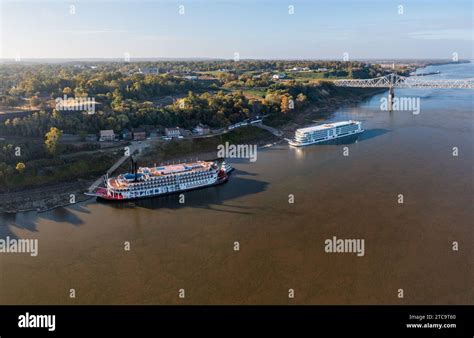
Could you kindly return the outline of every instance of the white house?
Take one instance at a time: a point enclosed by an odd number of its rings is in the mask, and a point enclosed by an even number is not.
[[[276,74],[272,76],[273,81],[274,80],[278,80],[282,79],[286,77],[286,74],[282,73],[278,74]]]
[[[175,138],[179,138],[177,137],[181,136],[180,130],[177,126],[176,128],[165,128],[165,135],[168,137]]]
[[[99,141],[114,141],[115,139],[115,135],[113,130],[101,130],[100,133]]]

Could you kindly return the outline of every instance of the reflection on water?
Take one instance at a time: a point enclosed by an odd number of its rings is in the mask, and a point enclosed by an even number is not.
[[[408,112],[382,112],[379,100],[387,94],[382,93],[359,105],[342,109],[333,115],[329,121],[354,119],[362,121],[365,131],[355,143],[318,145],[295,149],[282,143],[259,152],[257,162],[251,163],[247,160],[229,160],[236,169],[226,184],[185,193],[185,204],[180,204],[176,195],[119,204],[88,202],[43,213],[34,212],[0,216],[0,236],[39,239],[39,257],[0,254],[0,303],[107,304],[288,304],[287,289],[296,289],[296,296],[292,303],[311,304],[414,304],[473,303],[472,268],[474,233],[472,229],[473,154],[472,123],[472,90],[431,89],[415,90],[404,89],[395,91],[396,96],[421,96],[421,111],[418,116]],[[328,254],[324,252],[324,239],[333,238],[365,238],[365,257],[347,254]],[[473,64],[439,66],[442,76],[474,77]],[[74,300],[67,298],[67,292],[73,286],[79,296]],[[185,287],[187,297],[185,301],[178,299],[176,291]],[[406,296],[402,301],[396,297],[398,288],[404,288]],[[461,251],[451,251],[452,241],[458,241]],[[123,251],[123,242],[131,242],[131,251]],[[459,147],[459,156],[452,156],[452,147]],[[235,241],[240,243],[240,252],[232,250]],[[404,195],[404,204],[396,203],[400,194]],[[343,156],[343,147],[349,148],[348,156]]]
[[[365,130],[363,133],[328,141],[321,143],[316,144],[302,147],[289,147],[294,152],[296,160],[304,160],[307,156],[307,154],[316,153],[323,153],[328,152],[332,153],[336,147],[333,146],[349,145],[365,141],[385,134],[391,130],[386,129],[377,128],[373,129]]]
[[[232,176],[232,185],[240,187],[237,190],[231,187],[227,189],[222,188],[229,183],[227,182],[221,185],[200,189],[190,191],[182,193],[185,196],[184,203],[180,203],[180,194],[172,194],[159,197],[141,199],[136,201],[116,202],[100,202],[111,207],[123,209],[130,208],[165,209],[194,208],[212,208],[212,205],[222,205],[228,200],[244,197],[246,195],[258,193],[265,190],[268,185],[267,182],[246,178],[244,177],[253,175],[242,170],[234,170]]]

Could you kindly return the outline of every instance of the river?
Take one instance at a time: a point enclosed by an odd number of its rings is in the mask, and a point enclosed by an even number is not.
[[[381,111],[381,100],[386,94],[377,95],[357,106],[342,108],[333,114],[331,121],[354,119],[362,121],[365,131],[356,143],[343,145],[318,145],[297,149],[281,144],[259,151],[257,161],[228,160],[236,168],[227,184],[185,194],[185,203],[180,205],[177,195],[118,205],[90,201],[42,213],[30,212],[0,216],[0,238],[38,239],[38,255],[0,253],[0,304],[474,304],[473,196],[473,90],[457,89],[407,89],[395,91],[395,96],[420,98],[420,114],[409,111]],[[364,239],[365,255],[325,252],[325,240],[334,237],[345,239]],[[426,67],[424,71],[442,71],[431,77],[454,78],[474,77],[474,63]],[[179,298],[179,289],[184,289],[185,298]],[[458,148],[458,156],[453,156],[453,146]],[[289,298],[289,289],[294,289],[294,298]],[[75,290],[75,298],[70,298],[70,289]],[[294,196],[294,203],[289,203],[289,194]]]

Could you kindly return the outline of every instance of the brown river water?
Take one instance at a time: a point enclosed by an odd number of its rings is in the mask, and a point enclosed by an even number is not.
[[[357,106],[342,108],[331,117],[333,121],[351,119],[362,120],[365,131],[356,143],[335,145],[317,145],[299,149],[290,148],[284,143],[259,151],[256,163],[241,158],[228,160],[236,168],[227,184],[186,193],[184,205],[179,203],[176,195],[117,205],[91,201],[42,213],[30,212],[13,215],[0,215],[0,238],[38,239],[38,255],[0,253],[0,304],[474,304],[473,151],[473,111],[472,90],[429,89],[397,90],[396,96],[420,97],[420,114],[415,115],[410,111],[380,111],[381,94]],[[365,239],[365,254],[359,257],[354,253],[325,253],[325,240],[334,237],[345,239]],[[431,67],[424,71],[441,70],[445,77],[474,77],[474,64]],[[403,194],[404,204],[398,204],[398,194]],[[459,156],[453,156],[453,147],[459,147]],[[179,289],[184,289],[186,298],[179,298]],[[124,250],[124,242],[130,242],[130,251]],[[344,147],[348,148],[350,156],[343,156]],[[453,250],[453,241],[458,242],[458,251]],[[70,298],[70,289],[75,289],[75,298]],[[294,298],[289,298],[289,289],[294,289]],[[294,195],[294,203],[289,203],[289,194]],[[240,251],[233,251],[237,240]],[[403,289],[403,298],[399,298],[399,289]]]

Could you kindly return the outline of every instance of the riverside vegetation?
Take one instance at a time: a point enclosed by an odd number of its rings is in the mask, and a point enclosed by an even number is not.
[[[117,135],[126,130],[141,129],[149,132],[171,127],[191,129],[201,122],[213,129],[221,129],[238,122],[259,116],[265,116],[264,123],[270,126],[284,128],[308,122],[308,117],[321,118],[343,104],[357,102],[375,93],[374,89],[342,88],[333,86],[330,79],[341,77],[356,77],[365,78],[383,75],[387,72],[379,66],[359,62],[315,61],[202,61],[188,62],[122,63],[117,62],[48,64],[0,64],[0,110],[7,113],[0,115],[0,200],[3,211],[15,211],[14,204],[23,201],[26,196],[34,200],[27,192],[37,191],[41,200],[44,191],[66,194],[60,200],[67,200],[66,192],[74,191],[77,195],[92,180],[106,171],[114,161],[123,155],[123,142],[111,150],[101,149],[97,141],[86,141],[86,134],[95,134],[104,129],[112,129]],[[161,161],[211,152],[219,144],[227,141],[263,143],[276,139],[269,133],[252,126],[208,139],[193,139],[168,142],[157,142],[144,154],[143,161]],[[97,105],[93,114],[85,111],[63,111],[56,109],[55,99],[63,96],[75,98],[93,97]],[[64,134],[78,135],[81,141],[73,143],[61,142]],[[45,209],[58,201],[53,202],[25,208]],[[286,78],[274,80],[273,75],[284,73]],[[16,115],[13,111],[28,112]],[[61,189],[66,185],[75,189]],[[404,74],[408,69],[399,69]]]

